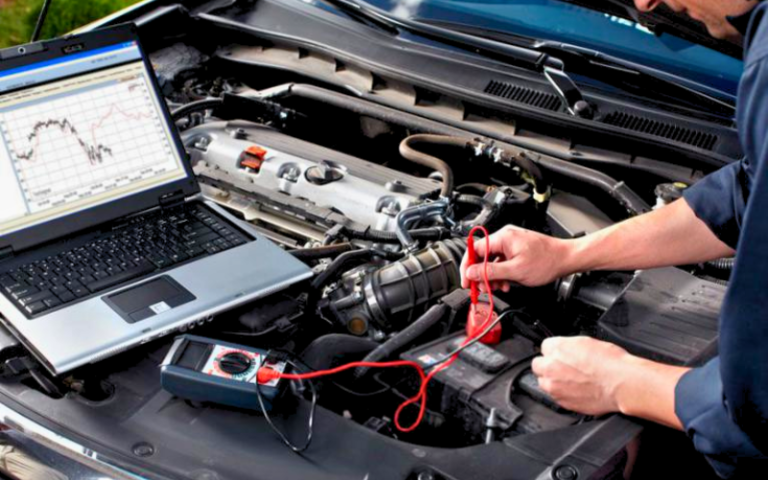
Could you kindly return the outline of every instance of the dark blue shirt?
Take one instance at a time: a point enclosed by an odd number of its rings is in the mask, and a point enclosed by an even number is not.
[[[720,239],[737,250],[736,262],[721,313],[719,356],[701,368],[695,369],[684,375],[676,387],[676,412],[698,450],[704,454],[722,478],[744,473],[760,464],[764,469],[768,464],[768,331],[768,16],[764,19],[768,3],[760,3],[753,12],[746,38],[745,70],[739,87],[737,113],[740,138],[746,159],[730,165],[704,178],[685,193],[684,197],[700,219],[704,221]],[[767,471],[758,477],[749,478],[768,478]]]

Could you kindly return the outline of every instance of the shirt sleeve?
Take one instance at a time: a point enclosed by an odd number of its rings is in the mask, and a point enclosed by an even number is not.
[[[751,23],[744,71],[739,88],[737,119],[741,142],[747,161],[728,166],[692,187],[686,198],[696,213],[727,243],[735,245],[732,230],[736,225],[739,241],[735,264],[720,315],[719,357],[700,368],[692,370],[683,376],[676,387],[675,407],[676,413],[699,451],[705,455],[722,477],[765,478],[768,453],[768,310],[768,249],[765,242],[768,237],[768,131],[768,19],[768,1],[757,5]]]
[[[753,461],[766,458],[751,442],[749,438],[731,418],[724,398],[720,370],[720,360],[716,357],[704,366],[690,371],[681,378],[677,385],[675,393],[675,410],[687,433],[693,440],[695,448],[706,457],[717,473],[724,478],[731,478],[737,471],[742,475],[753,466]]]
[[[740,235],[742,220],[751,184],[747,160],[743,160],[728,165],[705,177],[694,185],[684,191],[683,196],[698,218],[702,220],[719,239],[731,247],[735,249]]]

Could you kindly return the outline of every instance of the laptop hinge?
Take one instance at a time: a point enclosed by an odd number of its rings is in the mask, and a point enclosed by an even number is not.
[[[169,208],[183,204],[185,200],[185,195],[182,190],[178,190],[162,196],[159,201],[160,207],[165,208]]]
[[[0,260],[4,260],[13,257],[14,253],[13,248],[12,246],[7,246],[5,247],[1,247],[0,250]]]

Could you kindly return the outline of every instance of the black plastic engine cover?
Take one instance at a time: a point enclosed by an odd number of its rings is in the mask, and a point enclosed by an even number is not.
[[[654,360],[677,365],[698,366],[717,354],[719,310],[726,290],[724,286],[698,278],[678,268],[664,268],[638,272],[625,289],[599,320],[597,333],[600,338],[619,344],[634,354]]]

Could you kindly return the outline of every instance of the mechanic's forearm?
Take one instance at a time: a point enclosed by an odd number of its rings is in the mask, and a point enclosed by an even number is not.
[[[581,238],[570,241],[567,249],[566,270],[573,272],[595,270],[634,270],[676,265],[691,264],[733,255],[734,251],[718,239],[705,223],[698,218],[685,200],[679,200],[663,208],[628,220]]]
[[[620,410],[623,414],[648,420],[680,430],[684,429],[675,412],[675,388],[682,375],[687,372],[690,368],[669,366],[629,355],[624,363],[625,368],[621,379],[616,382],[616,390],[614,394]]]

